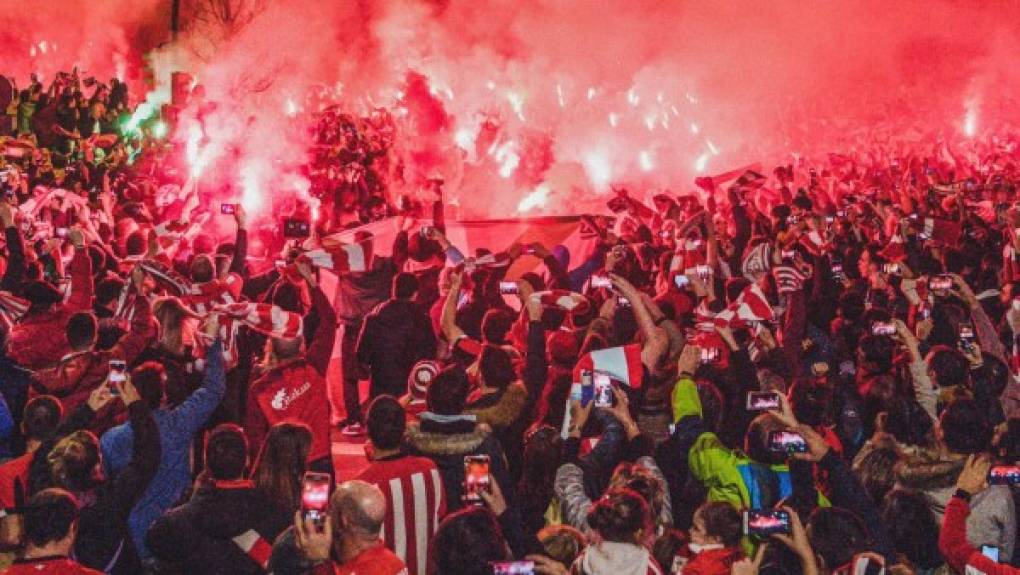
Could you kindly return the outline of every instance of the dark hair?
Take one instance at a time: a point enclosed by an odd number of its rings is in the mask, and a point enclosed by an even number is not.
[[[479,371],[486,386],[499,389],[504,389],[516,380],[516,375],[510,355],[502,348],[491,345],[485,345],[482,349],[479,359]]]
[[[125,285],[124,281],[115,277],[110,277],[97,282],[95,290],[95,301],[101,305],[106,305],[118,299]]]
[[[798,421],[811,426],[825,425],[831,422],[832,396],[832,390],[828,386],[818,384],[812,380],[802,379],[794,382],[790,389],[789,398],[795,416]]]
[[[688,543],[687,538],[683,532],[675,529],[669,529],[656,539],[652,546],[652,554],[658,564],[668,571],[665,572],[673,573],[671,568],[677,555],[683,552]]]
[[[498,345],[506,343],[506,335],[512,327],[515,320],[515,316],[506,310],[498,309],[489,309],[482,318],[481,327],[481,333],[484,342]]]
[[[212,259],[207,255],[202,254],[194,257],[191,262],[190,267],[190,273],[191,279],[195,282],[202,283],[214,280],[215,268]]]
[[[929,369],[935,376],[939,387],[949,387],[966,384],[970,368],[969,361],[963,353],[946,345],[939,345],[932,348],[927,359]]]
[[[886,415],[884,431],[890,433],[898,442],[909,445],[922,446],[930,444],[930,435],[933,425],[932,419],[916,399],[896,396],[887,401],[885,409]]]
[[[649,505],[638,493],[626,488],[616,488],[610,490],[600,499],[591,506],[588,516],[588,523],[593,530],[597,531],[603,540],[613,542],[637,543],[639,531],[651,527],[651,519]]]
[[[961,398],[954,401],[947,406],[940,417],[940,424],[945,444],[952,452],[960,454],[973,454],[980,453],[988,449],[994,432],[988,422],[986,415],[979,405],[972,399]]]
[[[368,407],[367,416],[367,425],[368,435],[374,447],[389,450],[399,448],[406,426],[406,413],[398,401],[390,395],[380,395],[374,399]]]
[[[269,499],[284,509],[295,510],[300,506],[303,475],[307,468],[307,461],[313,437],[310,428],[303,423],[281,422],[271,427],[263,443],[252,477],[257,488]]]
[[[743,533],[742,516],[732,504],[725,502],[709,502],[702,505],[697,512],[703,520],[706,534],[719,538],[723,545],[727,547],[733,547],[739,544]]]
[[[440,524],[432,540],[429,556],[431,567],[428,572],[443,573],[456,573],[460,575],[491,575],[490,562],[506,560],[506,543],[496,518],[489,510],[481,507],[471,507],[448,515]]]
[[[297,285],[290,281],[279,281],[269,294],[271,303],[279,307],[285,311],[302,314],[304,313],[303,305],[301,297],[301,290]]]
[[[894,351],[894,345],[892,340],[888,336],[874,335],[869,333],[860,339],[858,346],[864,361],[873,372],[883,372],[891,370]]]
[[[428,388],[426,396],[426,402],[429,412],[445,415],[457,415],[462,412],[466,401],[469,389],[469,382],[466,374],[462,368],[456,366],[452,366],[442,370]]]
[[[42,442],[53,439],[62,418],[63,410],[61,403],[54,397],[49,395],[42,395],[33,398],[26,404],[23,411],[22,426],[24,434],[27,439],[34,439]]]
[[[94,434],[88,431],[81,430],[73,433],[59,440],[47,456],[51,477],[55,485],[73,492],[85,492],[91,490],[96,484],[95,470],[100,461],[100,454],[98,440]]]
[[[36,547],[43,547],[48,544],[62,540],[70,533],[73,524],[78,518],[78,504],[76,498],[66,490],[57,488],[49,488],[41,491],[33,496],[28,502],[24,510],[23,519],[23,527],[25,539],[28,543]]]
[[[419,282],[417,278],[414,274],[407,272],[402,272],[393,277],[391,294],[393,298],[406,300],[412,298],[419,289]]]
[[[127,236],[124,243],[125,255],[130,256],[138,256],[146,253],[147,249],[147,239],[145,233],[139,230],[136,230]]]
[[[925,493],[896,489],[887,494],[882,509],[881,520],[891,538],[897,552],[906,556],[914,566],[928,570],[939,567],[943,562],[938,550],[940,524],[931,509],[931,503]]]
[[[855,554],[869,550],[870,540],[868,530],[857,515],[846,509],[835,507],[818,507],[811,515],[808,526],[809,541],[816,554],[820,556],[825,563],[824,567],[830,572],[850,562]]]
[[[877,447],[855,461],[853,465],[853,471],[869,495],[875,506],[880,505],[887,493],[896,485],[896,467],[901,458],[896,450],[890,447]]]
[[[142,399],[151,410],[161,407],[165,392],[165,383],[166,371],[162,364],[155,361],[148,361],[135,368],[131,374],[131,381]]]
[[[239,425],[226,423],[219,425],[211,431],[206,440],[205,451],[206,466],[212,479],[231,480],[242,478],[247,464],[248,452],[248,442],[243,430]]]
[[[745,452],[754,461],[765,464],[780,464],[786,461],[786,454],[774,452],[768,449],[768,436],[771,431],[779,430],[783,427],[770,414],[762,414],[753,419],[747,430],[745,438]]]
[[[72,315],[68,321],[66,328],[66,334],[67,340],[72,349],[77,350],[81,350],[91,348],[95,343],[98,331],[98,325],[94,314],[89,311],[82,311]]]

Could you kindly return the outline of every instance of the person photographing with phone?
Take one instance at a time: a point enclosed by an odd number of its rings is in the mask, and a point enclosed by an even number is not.
[[[980,494],[988,488],[993,467],[990,457],[985,454],[969,455],[956,482],[956,490],[947,504],[939,539],[939,549],[949,564],[959,572],[976,572],[991,575],[1010,575],[1020,573],[1020,569],[1000,562],[1001,556],[996,552],[997,558],[993,559],[973,545],[969,540],[968,528],[972,499]]]

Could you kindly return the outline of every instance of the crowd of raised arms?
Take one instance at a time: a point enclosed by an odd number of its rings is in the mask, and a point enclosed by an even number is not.
[[[447,239],[441,181],[427,183],[418,211],[398,210],[372,172],[393,140],[385,115],[370,118],[374,136],[359,139],[357,121],[330,111],[318,127],[323,156],[316,158],[327,229],[300,229],[301,217],[258,236],[270,263],[250,257],[246,212],[239,204],[209,213],[208,200],[192,183],[174,180],[173,153],[150,141],[113,136],[118,116],[130,115],[125,84],[80,79],[76,73],[59,75],[48,92],[37,81],[13,98],[4,127],[0,338],[0,547],[9,573],[354,574],[363,575],[848,573],[1013,573],[1020,562],[1015,491],[1020,483],[1020,305],[1013,295],[1020,273],[1019,151],[1011,135],[951,143],[882,144],[763,170],[756,167],[697,181],[697,194],[615,192],[607,214],[580,217],[588,250],[572,254],[562,245],[456,246]],[[365,437],[366,464],[354,477],[334,473],[332,436]],[[364,231],[346,245],[320,232],[387,217],[396,231],[390,247]],[[334,378],[344,404],[331,407],[326,375],[338,339],[340,367]],[[227,242],[209,232],[209,221],[230,229]],[[319,281],[336,275],[336,293],[324,294]],[[32,119],[52,107],[56,124]],[[359,397],[359,381],[368,379],[369,398]]]

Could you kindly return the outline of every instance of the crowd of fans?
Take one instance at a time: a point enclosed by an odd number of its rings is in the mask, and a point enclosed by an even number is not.
[[[362,121],[329,111],[317,130],[324,149],[313,170],[338,161],[342,172],[322,174],[320,194],[336,193],[334,223],[391,218],[398,232],[388,254],[371,257],[373,238],[362,232],[350,246],[317,235],[281,241],[281,261],[259,270],[248,260],[248,218],[242,206],[230,206],[234,237],[222,242],[208,233],[200,193],[188,185],[169,186],[159,151],[133,153],[103,125],[128,112],[124,85],[98,86],[86,101],[77,72],[44,91],[36,81],[9,105],[0,224],[4,229],[0,313],[0,544],[10,573],[640,574],[1016,572],[1016,465],[1020,457],[1016,282],[1020,268],[1020,209],[1016,208],[1017,154],[1014,138],[997,137],[955,151],[947,144],[870,150],[697,181],[698,195],[656,194],[648,204],[621,189],[609,204],[614,215],[581,218],[593,249],[572,255],[561,245],[492,245],[467,254],[447,239],[441,181],[432,181],[432,214],[389,208],[378,174],[392,140],[392,124],[382,112]],[[334,476],[327,372],[339,329],[345,435],[366,437],[367,468],[354,477]],[[39,133],[31,117],[55,103],[61,131]],[[324,268],[338,277],[335,302],[319,286]],[[530,271],[510,280],[505,276],[517,260]],[[370,380],[368,402],[359,397],[359,381]],[[314,490],[325,473],[330,494]]]

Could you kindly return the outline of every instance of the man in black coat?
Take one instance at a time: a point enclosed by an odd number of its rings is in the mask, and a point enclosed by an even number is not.
[[[418,279],[412,273],[400,273],[393,278],[391,299],[381,304],[366,317],[359,339],[356,353],[359,361],[370,367],[371,375],[370,397],[374,398],[384,393],[399,397],[405,393],[409,373],[414,364],[421,360],[435,358],[437,342],[427,311],[413,301],[419,287]]]

